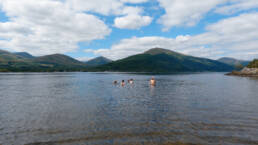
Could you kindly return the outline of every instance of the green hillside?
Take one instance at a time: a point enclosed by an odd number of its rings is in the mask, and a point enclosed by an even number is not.
[[[106,71],[129,72],[153,72],[157,73],[180,72],[189,72],[212,71],[231,71],[234,67],[230,65],[213,60],[208,59],[189,56],[172,51],[164,49],[159,48],[155,48],[148,51],[144,53],[128,57],[127,58],[112,62],[104,57],[100,57],[92,60],[86,63],[84,63],[65,55],[59,54],[50,55],[38,57],[34,57],[27,53],[12,53],[5,51],[0,50],[0,71],[19,72],[34,72],[73,71]],[[100,65],[102,66],[95,66]]]
[[[63,65],[69,66],[70,65],[84,65],[83,63],[77,60],[65,55],[59,54],[52,54],[54,55],[49,55],[35,58],[34,60],[33,58],[33,61],[38,63],[45,64]]]
[[[32,57],[27,53],[12,53],[5,51],[0,50],[0,72],[43,72],[64,71],[82,71],[86,68],[85,64],[72,58],[71,57],[59,54],[50,55],[39,57]]]
[[[164,49],[158,48],[154,48],[142,54],[140,54],[132,56],[104,65],[95,68],[90,71],[110,71],[133,72],[186,72],[207,71],[229,71],[233,70],[233,67],[229,65],[213,60],[184,55],[179,53]]]
[[[258,68],[258,59],[257,59],[253,60],[253,61],[249,63],[247,67],[250,68]]]
[[[30,54],[26,52],[17,52],[13,54],[16,54],[14,55],[21,57],[22,58],[29,59],[36,58]]]
[[[113,61],[104,57],[101,56],[90,60],[84,63],[87,65],[90,66],[97,66],[107,64]]]
[[[15,62],[22,61],[24,60],[20,57],[14,54],[7,51],[1,50],[0,51],[0,62],[11,62],[9,61]]]
[[[249,64],[250,62],[251,61],[240,60],[228,57],[224,57],[217,60],[217,61],[230,65],[234,66],[235,68],[239,70],[243,68]]]

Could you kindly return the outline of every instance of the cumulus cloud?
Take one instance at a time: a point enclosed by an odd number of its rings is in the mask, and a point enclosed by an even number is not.
[[[117,16],[114,20],[114,27],[116,27],[122,29],[138,29],[144,26],[148,26],[152,21],[153,18],[149,16],[142,16],[143,11],[144,12],[142,8],[138,7],[130,7],[126,6],[128,7],[124,7],[120,14],[122,14],[122,16],[118,17]],[[135,3],[136,2],[144,2],[141,0],[134,0]],[[128,2],[130,0],[125,0]],[[130,1],[130,2],[134,2],[131,0]]]
[[[221,3],[221,2],[225,0],[193,0],[158,0],[160,4],[160,6],[164,8],[166,12],[159,20],[158,22],[163,25],[164,25],[164,29],[162,30],[166,31],[175,26],[192,26],[196,24],[204,15],[217,5]]]
[[[214,11],[221,14],[233,14],[240,11],[256,8],[258,8],[258,1],[256,0],[228,0],[229,3],[220,7],[219,7]]]
[[[67,7],[62,1],[54,0],[43,0],[39,1],[31,0],[0,0],[1,9],[4,11],[9,18],[9,21],[5,22],[0,22],[0,39],[1,37],[0,47],[7,48],[11,49],[15,51],[26,51],[31,53],[35,55],[39,55],[57,53],[64,53],[74,51],[78,48],[77,43],[80,42],[91,41],[97,39],[102,39],[106,36],[110,34],[111,30],[106,26],[104,22],[95,16],[88,14],[74,11]]]
[[[89,61],[90,60],[95,58],[93,57],[88,57],[84,56],[86,57],[77,57],[76,59],[83,62]]]
[[[254,8],[258,8],[258,1],[256,0],[158,0],[160,4],[161,7],[165,9],[165,14],[159,18],[158,23],[162,24],[164,27],[163,26],[163,31],[168,31],[170,28],[175,27],[179,27],[186,26],[188,27],[196,25],[208,12],[214,12],[222,14],[233,14],[240,11],[247,10]]]
[[[0,48],[6,48],[13,51],[26,51],[31,53],[34,55],[41,55],[57,53],[64,53],[76,51],[78,48],[78,42],[89,42],[98,39],[103,39],[111,33],[111,29],[104,23],[105,22],[93,14],[96,13],[107,16],[114,15],[118,17],[118,21],[120,28],[127,28],[128,24],[132,24],[131,29],[147,25],[151,22],[151,18],[147,16],[140,16],[143,12],[143,8],[134,6],[128,6],[124,3],[131,3],[136,4],[148,1],[146,0],[0,0],[0,10],[4,12],[8,18],[8,22],[0,22]],[[132,21],[141,19],[145,20],[138,24],[133,23]],[[121,21],[126,21],[127,25],[121,25]]]
[[[80,11],[93,12],[98,13],[103,15],[118,14],[121,12],[124,6],[123,2],[122,2],[118,0],[66,0],[66,3],[67,7],[71,7],[73,10]]]
[[[187,35],[183,36],[179,36],[175,38],[157,37],[134,37],[129,39],[125,39],[121,40],[118,44],[114,44],[110,49],[101,49],[92,51],[97,55],[101,55],[105,56],[114,60],[124,58],[128,56],[136,54],[141,53],[151,48],[159,47],[168,49],[191,55],[202,57],[217,58],[223,56],[234,56],[243,59],[252,59],[258,56],[258,44],[257,46],[258,38],[258,13],[249,13],[243,14],[230,18],[225,19],[213,24],[208,25],[206,28],[207,32],[197,35],[191,36]]]
[[[128,16],[120,17],[116,18],[114,21],[114,26],[121,29],[138,29],[143,26],[146,26],[150,24],[152,20],[152,18],[148,16],[132,15],[126,15]]]
[[[184,42],[189,40],[190,39],[190,35],[182,36],[184,35],[180,35],[176,37],[176,41],[179,42]]]
[[[119,16],[114,19],[114,26],[121,29],[138,29],[141,27],[149,25],[153,19],[149,16],[141,16],[144,11],[142,7],[132,6],[127,6],[126,3],[133,4],[137,4],[146,2],[149,0],[66,0],[67,6],[72,8],[72,9],[77,11],[92,12],[98,13],[105,16],[112,15]]]
[[[134,4],[139,3],[144,3],[148,1],[149,0],[121,0],[122,2],[129,3],[136,3]]]
[[[74,10],[78,11],[93,12],[98,13],[102,15],[108,16],[109,15],[120,15],[136,13],[140,13],[142,10],[142,8],[134,6],[128,6],[124,3],[135,4],[137,4],[145,2],[147,2],[147,0],[66,0],[66,5]]]
[[[36,55],[71,52],[77,50],[79,42],[89,42],[98,39],[103,39],[111,33],[111,29],[105,24],[103,19],[114,19],[114,27],[122,29],[139,29],[150,24],[154,18],[147,15],[143,6],[138,4],[148,2],[148,0],[0,0],[0,9],[5,13],[8,18],[7,22],[0,22],[0,48],[8,48],[14,51],[26,51]],[[257,18],[257,13],[247,13],[220,21],[214,24],[209,24],[206,28],[206,32],[201,34],[192,36],[186,35],[180,35],[175,38],[157,37],[134,37],[129,39],[125,39],[114,45],[109,49],[102,49],[91,51],[99,55],[107,56],[113,59],[117,59],[141,52],[153,47],[160,47],[167,48],[181,52],[198,56],[202,56],[213,57],[221,55],[234,55],[239,56],[243,52],[244,57],[249,58],[257,55]],[[166,31],[173,27],[188,26],[194,26],[209,12],[228,15],[235,14],[258,7],[258,0],[162,0],[158,0],[161,8],[164,8],[165,12],[157,21],[164,26],[162,30]],[[101,15],[101,19],[94,15]],[[234,53],[229,54],[230,51]]]

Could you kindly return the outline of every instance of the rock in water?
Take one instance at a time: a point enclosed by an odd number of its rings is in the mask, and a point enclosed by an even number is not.
[[[258,78],[258,68],[250,68],[246,67],[244,68],[240,71],[234,71],[226,75],[230,75],[243,76],[257,76]]]
[[[245,68],[241,70],[242,75],[243,74],[250,75],[258,75],[258,68],[249,68],[245,67]]]

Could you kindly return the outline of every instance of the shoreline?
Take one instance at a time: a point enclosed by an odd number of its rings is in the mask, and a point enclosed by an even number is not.
[[[232,76],[245,77],[258,77],[258,74],[253,75],[243,74],[239,74],[227,73],[228,74],[224,74],[228,76]]]
[[[225,74],[229,76],[234,76],[249,77],[258,77],[258,68],[250,68],[246,67],[244,68],[240,71],[233,71],[229,73]]]

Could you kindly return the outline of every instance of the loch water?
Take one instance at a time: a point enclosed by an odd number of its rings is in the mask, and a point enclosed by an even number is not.
[[[176,143],[209,144],[213,145],[222,144],[231,145],[240,144],[258,144],[258,78],[226,76],[222,73],[203,73],[181,74],[154,75],[158,84],[154,87],[149,86],[148,80],[153,76],[148,74],[118,73],[77,73],[0,73],[0,145],[79,145],[130,144],[159,144],[163,145]],[[127,84],[123,87],[119,85],[112,85],[113,80],[127,80],[133,78],[135,84]]]

